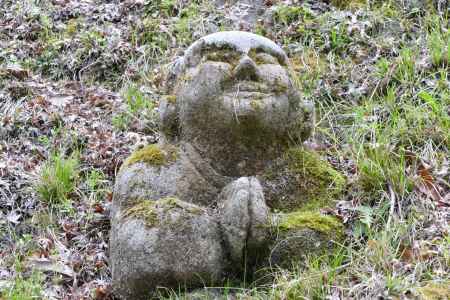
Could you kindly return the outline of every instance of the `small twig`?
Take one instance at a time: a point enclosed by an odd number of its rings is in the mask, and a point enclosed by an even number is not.
[[[395,205],[396,199],[394,191],[391,185],[392,184],[388,184],[388,187],[390,195],[390,208],[389,215],[386,227],[387,227],[389,230],[390,226],[395,210]]]
[[[84,93],[84,86],[82,78],[82,74],[85,70],[98,63],[99,60],[98,59],[93,62],[87,65],[80,69],[78,73],[78,77],[80,84],[82,93]]]
[[[378,90],[378,88],[385,89],[388,84],[393,75],[393,74],[397,68],[397,65],[395,64],[392,66],[391,66],[386,74],[383,79],[379,80],[376,85],[372,92],[370,98],[369,96],[369,100],[370,102]]]

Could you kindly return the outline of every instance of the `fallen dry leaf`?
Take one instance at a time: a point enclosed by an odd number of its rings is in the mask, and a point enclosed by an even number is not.
[[[101,204],[98,203],[94,205],[94,212],[99,213],[103,213],[105,209],[103,207]]]
[[[440,194],[436,184],[433,176],[431,172],[431,168],[425,164],[426,163],[421,162],[418,167],[417,173],[419,176],[418,180],[416,182],[416,186],[419,190],[420,191],[432,199],[437,202],[441,202],[443,198]]]
[[[18,79],[22,80],[30,76],[30,74],[29,70],[23,68],[18,65],[10,65],[6,67],[5,71]]]
[[[99,286],[95,289],[95,299],[100,300],[105,299],[108,295],[109,294],[106,288],[107,287]]]

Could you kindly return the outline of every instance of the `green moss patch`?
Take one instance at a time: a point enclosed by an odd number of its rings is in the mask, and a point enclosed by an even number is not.
[[[123,165],[125,167],[137,163],[145,163],[154,166],[160,166],[165,165],[176,160],[177,158],[177,151],[175,147],[171,146],[160,147],[159,145],[153,144],[144,147],[136,151],[129,156],[125,161]]]
[[[345,186],[345,178],[338,171],[334,170],[328,162],[320,158],[320,157],[317,153],[300,148],[292,148],[287,153],[288,169],[295,174],[301,193],[297,196],[301,197],[303,201],[299,201],[301,208],[305,210],[307,209],[311,210],[327,206],[329,202],[338,197],[342,192]]]
[[[166,101],[170,104],[174,104],[172,105],[176,104],[177,100],[177,99],[176,95],[166,95]]]
[[[201,208],[195,205],[188,203],[182,201],[175,197],[168,197],[157,200],[139,200],[136,204],[129,208],[124,211],[123,216],[124,220],[132,218],[142,219],[148,227],[152,227],[156,226],[160,224],[163,217],[159,215],[161,212],[165,213],[173,209],[181,209],[185,213],[186,213],[185,217],[188,218],[193,215],[198,215],[204,212]]]
[[[250,106],[256,111],[260,111],[262,110],[262,106],[263,106],[261,102],[261,101],[253,99],[253,100],[250,101]]]
[[[240,57],[241,53],[234,51],[234,49],[205,49],[203,55],[207,61],[223,62],[228,63],[233,66],[236,66],[239,62]]]
[[[323,215],[318,212],[306,211],[297,211],[284,216],[278,226],[281,231],[286,231],[306,228],[320,232],[330,236],[343,237],[344,233],[343,234],[344,228],[341,222],[335,217],[331,216]]]
[[[277,23],[280,23],[286,26],[287,25],[300,20],[304,21],[306,19],[310,18],[311,14],[309,11],[304,8],[300,6],[279,5],[275,12],[274,18]]]
[[[168,210],[176,208],[181,209],[191,214],[199,214],[203,212],[203,210],[195,205],[185,202],[181,201],[177,198],[173,197],[168,197],[160,200],[159,200],[157,205],[160,207],[163,207],[164,211],[168,211]]]
[[[123,215],[123,219],[135,218],[142,219],[148,227],[152,227],[158,225],[159,221],[157,212],[155,209],[156,202],[151,200],[143,200],[133,206],[125,211]]]

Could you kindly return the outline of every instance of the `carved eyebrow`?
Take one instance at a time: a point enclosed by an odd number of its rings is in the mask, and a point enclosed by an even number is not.
[[[203,57],[204,53],[207,53],[215,51],[228,51],[234,54],[242,54],[242,52],[237,50],[234,46],[233,48],[232,45],[226,44],[221,45],[209,44],[210,45],[205,45],[201,50],[201,54]]]
[[[214,60],[228,62],[234,64],[236,63],[240,56],[244,55],[246,53],[233,48],[232,45],[223,45],[219,46],[215,45],[208,45],[201,49],[201,57],[208,56],[208,60]],[[262,48],[253,48],[246,54],[250,57],[257,63],[261,64],[268,63],[278,64],[283,66],[287,66],[285,60],[277,55],[272,51],[268,51]],[[267,58],[270,60],[274,60],[273,62],[267,61]],[[209,57],[212,53],[215,57]],[[264,61],[264,56],[266,56],[266,58]]]
[[[228,47],[206,47],[201,50],[201,56],[203,60],[204,59],[212,61],[217,61],[224,62],[228,63],[232,65],[236,65],[238,62],[243,53],[232,48]]]
[[[286,62],[284,58],[269,50],[264,48],[253,48],[255,49],[251,49],[248,55],[252,57],[255,57],[259,54],[264,54],[269,56],[275,59],[277,62],[278,63],[283,66],[286,66]]]
[[[279,60],[274,55],[264,52],[260,52],[255,54],[250,55],[250,57],[254,60],[256,64],[280,64]]]

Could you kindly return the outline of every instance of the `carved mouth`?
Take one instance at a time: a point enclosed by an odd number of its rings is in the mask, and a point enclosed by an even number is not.
[[[266,83],[262,82],[250,81],[236,81],[229,87],[225,89],[225,94],[232,96],[241,98],[252,97],[263,97],[269,95],[277,94],[286,91],[286,87],[276,86],[270,86]]]
[[[273,91],[265,84],[257,82],[240,81],[235,83],[230,87],[225,90],[225,94],[230,97],[235,98],[243,99],[248,98],[256,99],[264,97],[273,94]]]
[[[259,92],[245,91],[237,91],[226,94],[224,100],[225,105],[227,106],[229,111],[233,112],[233,114],[240,117],[258,114],[268,106],[273,101],[273,97],[269,94]]]
[[[264,84],[256,82],[247,82],[243,81],[245,82],[237,82],[233,87],[233,89],[237,92],[250,92],[267,93],[272,92],[266,84]]]
[[[278,91],[276,86],[270,85],[262,82],[248,81],[238,81],[226,88],[224,92],[224,103],[227,107],[229,111],[233,113],[236,117],[251,116],[257,115],[261,113],[261,111],[278,107],[277,103],[279,100],[285,98],[280,98],[280,93],[284,93],[286,91]]]

